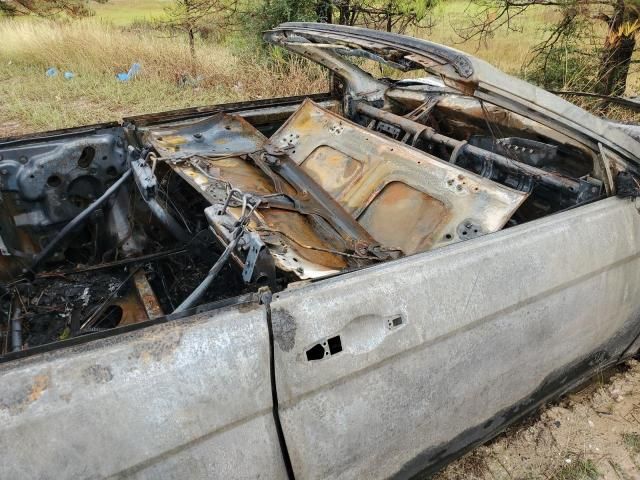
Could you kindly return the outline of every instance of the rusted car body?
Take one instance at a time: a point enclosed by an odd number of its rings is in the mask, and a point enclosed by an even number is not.
[[[461,52],[422,40],[363,29],[321,24],[285,24],[265,34],[266,40],[324,65],[332,74],[332,89],[326,94],[199,108],[127,118],[122,122],[6,139],[0,142],[0,231],[3,344],[0,399],[0,478],[406,478],[431,472],[603,369],[635,354],[640,347],[640,228],[638,167],[640,143],[621,128]],[[400,72],[401,80],[387,78],[388,71]]]

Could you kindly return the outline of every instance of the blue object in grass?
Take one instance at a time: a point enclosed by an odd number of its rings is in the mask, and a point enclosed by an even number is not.
[[[131,67],[128,72],[124,73],[120,73],[116,74],[116,76],[117,80],[122,81],[128,81],[134,78],[139,73],[141,69],[141,65],[138,63],[133,63]]]
[[[70,80],[74,78],[75,76],[73,72],[67,71],[63,74],[65,80]]]
[[[47,77],[53,77],[57,76],[58,72],[58,71],[55,67],[51,67],[47,69],[45,73]]]

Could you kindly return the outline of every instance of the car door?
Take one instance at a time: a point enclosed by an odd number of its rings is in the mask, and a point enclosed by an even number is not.
[[[284,478],[286,474],[273,416],[269,353],[270,347],[265,309],[253,300],[220,309],[30,357],[0,365],[0,447],[3,453],[0,474],[2,479],[119,478],[177,479]]]
[[[279,416],[296,478],[366,478],[409,477],[425,469],[432,469],[473,444],[485,440],[550,397],[577,384],[597,368],[616,361],[640,331],[640,217],[633,201],[612,198],[479,238],[311,284],[275,295],[271,305]]]

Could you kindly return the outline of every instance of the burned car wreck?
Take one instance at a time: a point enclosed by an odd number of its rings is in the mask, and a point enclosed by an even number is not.
[[[114,123],[0,140],[0,277],[2,349],[0,411],[1,478],[119,477],[152,478],[405,478],[435,470],[598,371],[636,353],[640,347],[640,215],[638,211],[640,143],[614,125],[466,54],[422,40],[359,28],[291,22],[266,33],[265,40],[327,67],[332,79],[330,93],[206,107],[133,117]],[[370,74],[367,70],[401,72],[398,79]]]

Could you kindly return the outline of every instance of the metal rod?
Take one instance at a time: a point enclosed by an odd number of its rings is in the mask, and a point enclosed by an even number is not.
[[[60,271],[44,272],[35,277],[38,278],[57,277],[61,275],[66,275],[82,273],[124,266],[135,263],[147,262],[170,256],[181,254],[188,252],[188,248],[178,248],[174,249],[135,257],[133,257],[114,261],[80,268],[64,270]]]
[[[71,232],[84,223],[95,210],[108,200],[110,196],[116,192],[132,174],[131,170],[127,170],[122,176],[97,199],[74,218],[56,235],[52,241],[47,244],[35,258],[30,267],[31,271],[35,272],[44,261],[52,255],[58,246]]]
[[[107,297],[89,316],[82,324],[80,327],[81,332],[87,328],[93,327],[100,314],[108,307],[110,303],[116,296],[122,288],[133,276],[142,267],[136,267],[126,277]]]
[[[539,182],[549,186],[561,189],[568,189],[577,192],[580,186],[579,182],[573,179],[554,174],[530,165],[508,158],[496,153],[488,151],[473,145],[466,144],[462,141],[437,133],[434,129],[404,117],[371,106],[362,102],[356,102],[356,111],[369,117],[399,126],[403,130],[422,137],[433,142],[442,144],[453,149],[459,147],[459,149],[492,161],[512,171],[521,172],[534,176]]]
[[[250,196],[243,193],[243,214],[238,220],[235,227],[230,236],[231,240],[223,252],[214,264],[204,279],[188,297],[175,309],[173,313],[184,311],[197,303],[219,273],[238,243],[243,233],[245,227],[254,211],[260,204],[262,200],[258,199],[245,211]],[[229,191],[226,204],[231,196],[235,192]]]
[[[175,309],[173,313],[181,312],[189,308],[199,300],[217,276],[239,241],[242,226],[238,226],[233,233],[233,238],[210,270],[205,278],[187,298]]]
[[[155,198],[147,199],[143,197],[152,214],[174,237],[174,238],[183,243],[189,243],[191,236],[175,219],[175,218],[168,213],[158,202]]]
[[[19,300],[15,300],[15,307],[13,313],[11,317],[11,350],[14,352],[22,350],[22,327],[21,318],[22,310],[19,304]]]

